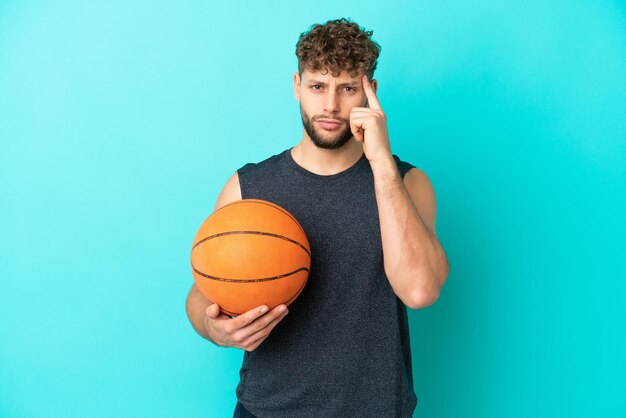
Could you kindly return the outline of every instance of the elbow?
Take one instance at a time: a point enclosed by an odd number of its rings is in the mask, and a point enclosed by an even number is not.
[[[431,258],[427,263],[413,263],[410,267],[406,267],[402,269],[397,268],[393,269],[389,267],[386,268],[387,275],[393,287],[395,292],[401,300],[408,308],[415,309],[421,309],[433,305],[439,298],[441,289],[447,279],[449,272],[449,264],[445,254],[442,249],[437,256]]]
[[[428,307],[432,305],[438,300],[440,293],[439,289],[435,289],[427,291],[421,289],[418,291],[414,291],[409,300],[405,302],[407,307],[414,310],[421,309]]]
[[[436,272],[422,273],[416,281],[417,285],[411,290],[408,300],[404,302],[410,309],[422,309],[433,305],[439,298],[441,291],[441,289],[447,278],[449,270],[449,267],[447,261],[443,267]]]

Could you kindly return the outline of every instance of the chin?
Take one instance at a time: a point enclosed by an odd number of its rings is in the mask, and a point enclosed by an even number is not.
[[[352,135],[348,136],[346,132],[345,132],[330,138],[325,138],[321,135],[316,135],[315,137],[311,137],[311,142],[319,148],[326,149],[338,149],[344,146],[353,138]]]

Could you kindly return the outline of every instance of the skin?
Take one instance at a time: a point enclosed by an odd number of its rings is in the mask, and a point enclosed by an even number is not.
[[[292,149],[292,158],[303,168],[320,175],[336,174],[352,166],[364,154],[370,163],[374,177],[383,248],[385,273],[396,295],[410,308],[417,309],[429,306],[437,300],[441,289],[447,278],[449,267],[445,253],[435,234],[436,208],[434,190],[426,174],[413,167],[402,179],[392,156],[386,116],[376,95],[377,80],[370,81],[362,72],[354,76],[344,71],[335,78],[330,72],[316,71],[303,71],[302,75],[294,73],[294,96],[300,104],[302,117],[307,118],[318,139],[330,144],[339,138],[344,130],[350,130],[353,136],[342,147],[334,149],[319,148],[304,129],[301,142]],[[240,348],[249,351],[256,349],[267,337],[272,330],[289,312],[283,304],[267,312],[267,306],[257,307],[235,318],[220,314],[219,307],[206,299],[194,285],[191,289],[187,301],[187,312],[191,322],[198,333],[218,345]],[[242,198],[237,172],[225,184],[217,200],[214,210]],[[322,119],[340,121],[331,128],[322,126]]]

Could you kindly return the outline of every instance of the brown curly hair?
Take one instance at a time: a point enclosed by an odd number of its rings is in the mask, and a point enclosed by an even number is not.
[[[313,24],[307,32],[302,32],[296,45],[296,55],[298,59],[298,69],[300,76],[304,70],[315,71],[324,69],[326,74],[329,70],[335,78],[343,71],[348,71],[353,78],[357,75],[359,71],[364,71],[370,81],[377,66],[377,61],[381,48],[379,44],[371,39],[373,31],[367,31],[359,25],[344,18],[328,21],[324,24]]]

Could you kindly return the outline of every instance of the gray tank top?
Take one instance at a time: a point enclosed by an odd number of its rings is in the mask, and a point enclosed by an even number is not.
[[[417,403],[413,386],[409,332],[406,307],[392,290],[384,271],[381,235],[371,167],[365,156],[349,168],[335,175],[318,175],[303,168],[294,161],[289,149],[257,164],[247,164],[238,170],[242,197],[268,200],[283,207],[295,216],[305,230],[311,246],[312,262],[310,276],[302,293],[289,307],[289,313],[256,350],[244,353],[236,395],[239,401],[253,414],[260,418],[327,417],[411,417]],[[401,176],[414,167],[394,156]]]

